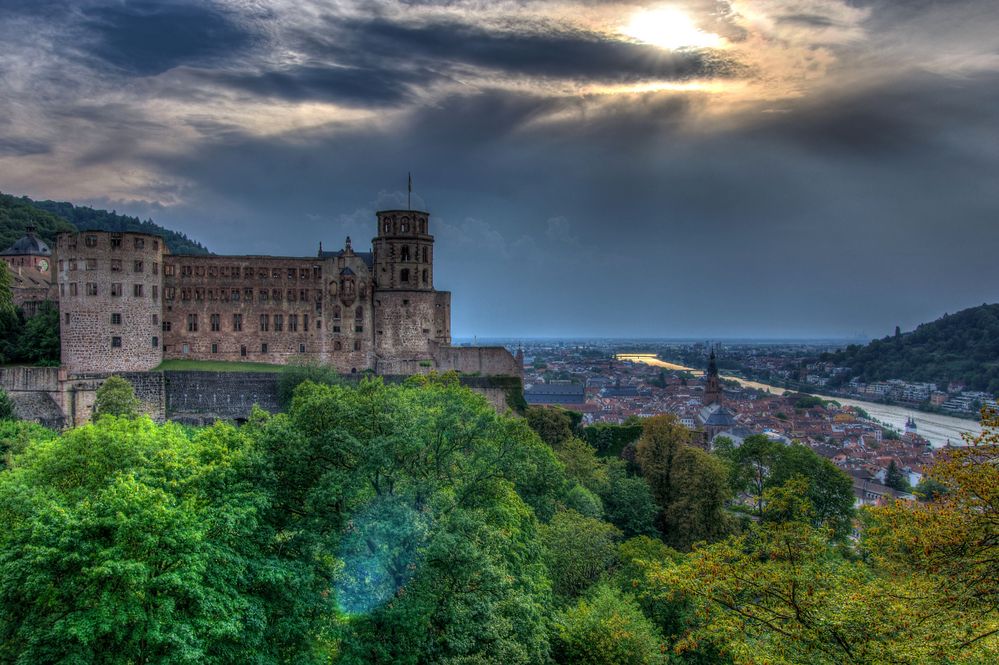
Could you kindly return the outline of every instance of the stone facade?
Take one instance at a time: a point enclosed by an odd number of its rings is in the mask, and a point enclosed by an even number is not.
[[[343,375],[371,371],[381,374],[409,374],[451,370],[488,375],[521,375],[521,368],[506,350],[451,347],[450,293],[433,288],[433,236],[429,234],[429,214],[418,211],[392,210],[377,212],[377,233],[370,252],[354,252],[349,237],[342,251],[319,251],[315,257],[237,256],[170,256],[160,238],[143,234],[94,232],[64,233],[58,236],[55,257],[62,328],[62,365],[68,373],[147,371],[167,359],[247,361],[283,364],[301,359],[330,365]]]
[[[36,234],[36,228],[29,226],[25,235],[0,254],[0,259],[6,263],[12,279],[11,287],[13,303],[21,309],[27,317],[34,316],[40,304],[55,297],[52,291],[53,274],[51,250]]]
[[[161,334],[164,243],[158,236],[134,233],[82,232],[58,234],[55,256],[61,329],[61,359],[68,373],[145,371],[157,367],[163,360]]]

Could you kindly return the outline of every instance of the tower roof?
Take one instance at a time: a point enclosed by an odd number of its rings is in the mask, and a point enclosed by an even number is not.
[[[51,250],[45,242],[38,238],[35,232],[35,227],[29,226],[26,231],[26,235],[17,240],[7,249],[0,254],[8,256],[13,255],[51,255]]]

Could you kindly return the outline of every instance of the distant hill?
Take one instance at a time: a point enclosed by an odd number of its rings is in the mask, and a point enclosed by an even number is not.
[[[923,382],[935,382],[944,386],[951,381],[964,382],[969,389],[999,393],[999,304],[983,305],[948,314],[935,321],[918,326],[914,331],[873,341],[866,346],[852,345],[841,351],[822,355],[822,359],[850,368],[850,372],[836,378],[842,383],[856,376],[867,382],[879,380],[894,379]]]
[[[172,254],[209,254],[208,248],[182,234],[162,227],[150,220],[143,221],[139,218],[64,202],[48,201],[34,201],[26,197],[17,197],[0,193],[0,251],[24,235],[28,225],[37,226],[39,237],[54,246],[55,236],[58,231],[87,230],[140,232],[161,235]]]

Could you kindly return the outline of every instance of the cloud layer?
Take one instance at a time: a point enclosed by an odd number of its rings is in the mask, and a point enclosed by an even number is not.
[[[990,0],[895,2],[888,0],[691,0],[666,3],[719,40],[720,47],[670,50],[629,38],[622,31],[637,11],[657,9],[657,3],[504,1],[392,2],[253,0],[166,2],[115,0],[32,2],[0,0],[0,166],[0,190],[105,206],[153,217],[223,252],[299,254],[371,234],[374,209],[399,202],[407,171],[414,172],[419,200],[432,211],[438,242],[438,286],[454,290],[457,335],[778,336],[876,334],[995,298],[999,205],[999,21]]]

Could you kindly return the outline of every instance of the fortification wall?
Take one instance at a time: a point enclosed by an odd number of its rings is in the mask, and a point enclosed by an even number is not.
[[[178,371],[161,373],[165,376],[165,400],[167,417],[191,423],[210,422],[216,419],[233,420],[245,419],[249,416],[253,406],[257,405],[270,412],[280,411],[277,388],[279,373],[238,372],[196,372]]]
[[[522,377],[522,368],[513,355],[503,347],[464,347],[438,346],[432,350],[438,371],[456,371],[466,374],[478,374],[484,376],[507,376]]]

